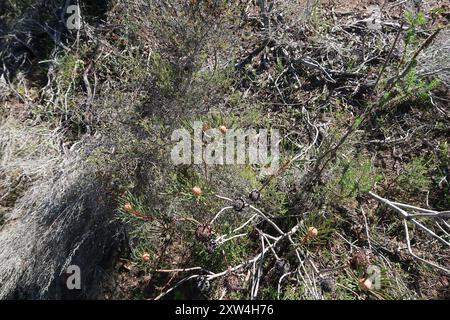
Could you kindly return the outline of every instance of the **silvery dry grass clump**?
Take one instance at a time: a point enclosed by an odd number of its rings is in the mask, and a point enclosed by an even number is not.
[[[423,51],[439,60],[445,47],[422,46],[429,31],[423,30],[418,17],[411,17],[410,34],[390,23],[381,29],[369,28],[364,8],[330,11],[328,1],[252,1],[226,5],[221,1],[195,1],[139,0],[131,3],[120,0],[110,0],[105,20],[87,9],[87,0],[82,2],[84,28],[61,35],[57,31],[48,33],[41,16],[40,26],[25,13],[12,17],[7,37],[0,41],[0,57],[9,60],[0,72],[1,114],[0,167],[0,298],[148,298],[195,297],[182,286],[194,286],[210,299],[385,299],[445,296],[443,268],[427,269],[420,259],[432,260],[441,266],[448,266],[448,253],[423,234],[402,225],[407,219],[396,219],[394,201],[447,211],[448,182],[440,170],[448,165],[448,146],[444,136],[448,121],[422,105],[434,89],[416,75],[416,57],[409,59],[411,53]],[[262,177],[258,166],[171,165],[170,160],[172,130],[187,127],[195,119],[210,128],[282,128],[283,169],[269,177]],[[382,287],[371,291],[366,263],[348,263],[358,251],[379,268]],[[66,267],[75,264],[81,268],[83,291],[66,291]],[[400,180],[404,165],[421,153],[427,156],[427,166]],[[130,255],[121,254],[119,259],[112,259],[120,248],[120,226],[127,228]],[[44,39],[51,40],[43,56],[31,54]],[[435,228],[443,239],[448,226],[439,220]],[[410,37],[404,58],[398,44]],[[107,285],[103,275],[109,275],[116,288],[100,288]],[[429,279],[416,290],[409,285],[421,279]],[[418,61],[417,70],[425,67],[432,59]],[[115,270],[108,268],[109,261],[117,262]],[[435,292],[420,293],[430,287]],[[386,19],[388,7],[381,11]],[[249,196],[257,190],[259,197]]]
[[[5,223],[0,231],[0,299],[23,298],[37,299],[83,297],[92,297],[100,289],[99,280],[104,276],[103,269],[107,267],[108,259],[119,244],[114,239],[117,231],[110,202],[106,200],[107,191],[106,186],[97,179],[93,166],[84,161],[85,154],[90,152],[94,145],[86,139],[64,153],[58,150],[58,135],[41,127],[27,127],[9,122],[2,125],[1,148],[1,170],[4,175],[16,170],[29,177],[27,189],[22,192],[7,211]],[[84,285],[81,291],[71,292],[67,290],[65,275],[68,265],[76,265],[80,267]]]
[[[450,58],[449,60],[450,52],[450,29],[443,29],[440,33],[435,40],[433,44],[418,57],[417,65],[418,74],[424,76],[431,76],[437,78],[444,83],[447,87],[450,86]]]
[[[57,163],[61,161],[62,151],[62,134],[56,130],[52,131],[42,125],[29,126],[22,124],[10,117],[0,125],[0,129],[2,133],[0,137],[0,170],[4,173],[18,171],[23,175],[29,178],[44,178],[51,174],[56,167]]]

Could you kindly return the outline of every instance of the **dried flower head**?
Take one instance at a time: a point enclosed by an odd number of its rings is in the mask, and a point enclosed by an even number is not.
[[[200,187],[196,186],[195,185],[192,189],[192,193],[196,196],[200,196],[202,193],[202,189]]]
[[[237,291],[241,290],[241,280],[239,276],[237,274],[233,273],[229,273],[225,279],[225,284],[226,288],[233,291]]]
[[[150,261],[150,254],[146,252],[142,254],[142,259],[146,262]]]
[[[217,248],[217,242],[213,239],[209,240],[206,244],[205,242],[206,251],[210,254],[213,254]]]
[[[218,126],[220,127],[218,128],[221,133],[224,134],[226,133],[228,129],[223,125],[220,125],[222,126]]]
[[[202,224],[198,226],[196,230],[196,237],[199,241],[204,242],[206,242],[210,240],[212,236],[212,226],[208,224]]]
[[[287,259],[282,258],[275,261],[275,270],[279,276],[287,273],[290,271],[290,265]]]
[[[197,279],[196,286],[199,291],[204,294],[208,292],[210,292],[209,291],[211,287],[210,283],[206,276],[203,275],[198,278]]]
[[[317,236],[318,234],[318,229],[312,226],[307,229],[308,237],[313,238]]]
[[[244,200],[240,198],[236,198],[238,199],[235,199],[233,205],[233,209],[238,212],[241,212],[244,208],[246,204]]]
[[[350,265],[352,269],[357,270],[361,270],[365,269],[368,265],[370,263],[369,258],[365,251],[362,249],[355,249],[352,253],[351,257],[350,258]]]
[[[373,285],[371,280],[369,279],[361,278],[357,281],[359,282],[359,286],[362,290],[367,291],[371,290]]]
[[[260,192],[257,190],[253,190],[249,195],[249,199],[252,201],[256,201],[259,200],[260,196]]]
[[[332,277],[327,277],[322,279],[321,278],[320,284],[322,291],[325,292],[331,293],[335,291],[336,289],[336,282],[334,278]]]

